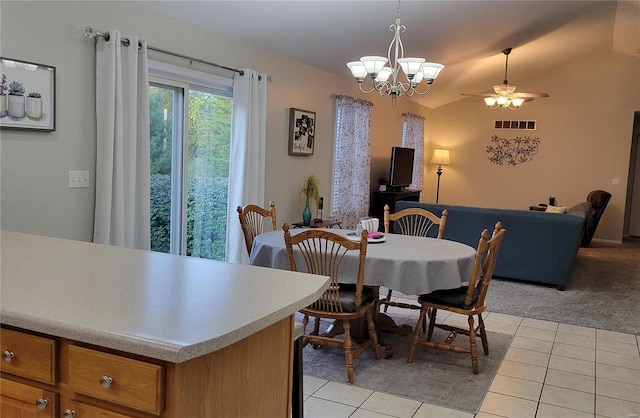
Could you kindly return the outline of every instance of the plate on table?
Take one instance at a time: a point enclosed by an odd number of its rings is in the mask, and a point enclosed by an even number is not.
[[[372,238],[370,237],[367,239],[368,243],[378,243],[385,242],[386,238],[383,234],[382,237],[378,238]],[[351,232],[346,235],[348,239],[353,240],[351,241],[360,242],[360,237],[356,236],[355,232]]]

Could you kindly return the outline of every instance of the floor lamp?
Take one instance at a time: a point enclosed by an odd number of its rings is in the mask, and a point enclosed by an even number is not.
[[[434,149],[433,156],[431,162],[433,164],[438,164],[437,174],[438,178],[437,184],[436,203],[437,204],[439,199],[440,179],[442,172],[442,166],[443,164],[447,165],[450,164],[449,151],[448,149]]]

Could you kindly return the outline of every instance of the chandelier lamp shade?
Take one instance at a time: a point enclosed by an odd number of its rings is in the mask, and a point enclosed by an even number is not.
[[[450,158],[448,149],[441,149],[435,148],[433,154],[431,161],[431,164],[438,164],[437,173],[438,179],[437,184],[436,201],[436,205],[439,200],[440,178],[442,173],[442,165],[446,165],[450,164]]]
[[[390,30],[395,34],[389,46],[387,57],[379,56],[362,56],[359,61],[348,62],[347,65],[358,84],[361,91],[366,94],[377,92],[382,96],[390,95],[394,107],[396,98],[403,95],[410,96],[415,94],[424,95],[429,91],[431,85],[445,66],[441,64],[428,62],[423,58],[405,58],[401,34],[407,28],[401,23],[400,12],[400,5],[398,4],[397,16],[394,24],[389,25]],[[364,89],[363,85],[367,76],[371,78],[372,86]],[[421,87],[424,83],[425,87]]]

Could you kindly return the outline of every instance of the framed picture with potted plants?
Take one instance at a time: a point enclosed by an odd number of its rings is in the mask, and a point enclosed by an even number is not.
[[[55,131],[55,67],[0,56],[0,128],[37,130],[44,131]]]
[[[290,127],[289,132],[289,155],[313,155],[315,139],[316,113],[309,111],[299,109],[291,108],[289,122]]]

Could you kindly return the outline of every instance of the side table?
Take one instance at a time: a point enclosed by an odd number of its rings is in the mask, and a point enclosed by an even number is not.
[[[304,222],[297,222],[292,224],[294,228],[331,228],[336,225],[340,228],[342,228],[341,221],[329,220],[312,220],[309,225],[305,225]]]

